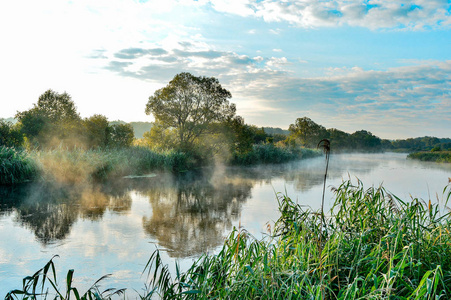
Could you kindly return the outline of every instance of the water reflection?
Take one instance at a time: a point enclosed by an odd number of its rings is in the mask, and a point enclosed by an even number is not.
[[[241,206],[251,195],[252,184],[245,181],[231,181],[225,176],[220,181],[204,176],[196,178],[162,178],[153,182],[151,187],[145,192],[152,207],[152,216],[143,218],[144,230],[153,238],[157,239],[159,244],[168,250],[171,257],[184,257],[198,254],[222,244],[224,233],[231,228],[232,221],[236,221],[241,210]]]
[[[321,157],[289,164],[242,168],[236,167],[218,167],[196,172],[191,172],[177,176],[169,174],[158,174],[154,177],[146,178],[125,178],[109,184],[95,185],[72,186],[53,184],[29,184],[20,186],[0,188],[0,217],[12,215],[14,222],[32,231],[39,242],[45,245],[64,239],[68,236],[74,223],[79,219],[101,222],[106,212],[126,215],[130,211],[133,204],[131,193],[138,193],[147,198],[152,210],[141,215],[143,230],[151,239],[155,239],[160,246],[168,250],[173,257],[184,257],[198,254],[221,244],[224,236],[230,229],[233,223],[239,220],[243,204],[251,197],[253,188],[257,185],[270,185],[272,180],[276,179],[292,186],[294,190],[305,193],[323,184],[325,160]],[[336,180],[345,175],[344,170],[352,174],[358,173],[361,177],[377,168],[381,168],[390,162],[389,155],[332,155],[330,164],[328,180]],[[422,168],[424,164],[409,162],[414,167]],[[392,155],[399,164],[406,160]]]
[[[49,244],[66,238],[70,232],[72,225],[80,218],[96,221],[101,220],[104,213],[107,209],[120,212],[130,210],[132,200],[127,192],[121,195],[105,193],[102,186],[70,186],[45,183],[47,184],[28,184],[17,187],[0,187],[0,193],[1,197],[0,202],[0,215],[13,215],[13,220],[22,226],[33,231],[37,239],[43,244]]]

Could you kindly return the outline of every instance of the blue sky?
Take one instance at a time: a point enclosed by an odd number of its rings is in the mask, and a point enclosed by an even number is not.
[[[110,120],[153,121],[153,117],[144,115],[145,103],[155,90],[164,86],[179,72],[190,72],[197,76],[214,76],[231,92],[239,114],[250,124],[287,128],[296,118],[306,116],[328,128],[334,127],[351,133],[357,130],[366,129],[383,138],[428,136],[451,137],[451,2],[435,0],[405,1],[382,0],[368,1],[337,1],[209,0],[190,1],[186,0],[144,1],[114,0],[24,1],[3,1],[0,5],[0,29],[2,44],[0,51],[2,82],[0,89],[0,117],[11,117],[18,111],[29,109],[42,93],[49,88],[59,92],[69,92],[81,115],[87,117],[96,113],[105,114]]]

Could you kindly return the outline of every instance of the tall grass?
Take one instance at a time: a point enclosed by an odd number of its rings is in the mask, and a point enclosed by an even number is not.
[[[58,286],[57,276],[53,260],[54,256],[46,265],[31,276],[28,276],[23,279],[22,288],[10,291],[5,297],[4,300],[23,299],[59,299],[70,300],[68,299],[83,300],[111,299],[115,296],[119,296],[124,294],[125,289],[107,289],[102,292],[99,289],[99,283],[110,275],[106,275],[97,280],[83,295],[77,288],[73,286],[74,270],[72,269],[68,271],[63,286]]]
[[[9,147],[0,146],[0,184],[5,185],[22,183],[30,180],[34,179],[38,171],[37,166],[26,151]]]
[[[417,199],[405,202],[387,193],[382,187],[365,190],[360,182],[355,186],[347,181],[335,190],[336,200],[323,228],[321,214],[304,208],[285,196],[279,197],[279,208],[281,215],[276,223],[271,237],[257,241],[244,230],[233,230],[218,255],[205,255],[198,260],[185,272],[180,272],[178,265],[176,275],[171,274],[162,262],[158,252],[154,253],[146,266],[149,280],[149,295],[156,294],[163,299],[451,299],[451,226],[449,213],[443,213],[438,204],[425,203]],[[451,194],[448,189],[447,201]]]
[[[144,147],[131,147],[131,148],[99,150],[71,149],[57,148],[59,149],[35,152],[33,158],[41,168],[43,180],[49,180],[75,184],[96,181],[102,181],[128,175],[141,175],[147,173],[161,170],[179,172],[193,167],[196,163],[194,159],[187,154],[175,151],[156,152]]]
[[[230,164],[237,165],[270,164],[268,163],[274,164],[287,162],[299,159],[309,158],[314,157],[320,155],[320,152],[310,149],[302,148],[296,149],[287,147],[283,147],[277,146],[273,144],[255,144],[250,152],[242,153],[234,153]]]

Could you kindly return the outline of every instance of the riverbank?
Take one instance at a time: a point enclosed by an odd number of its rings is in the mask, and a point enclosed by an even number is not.
[[[173,150],[161,151],[154,151],[145,147],[136,146],[127,148],[97,149],[69,149],[58,148],[53,150],[37,151],[29,151],[6,147],[0,147],[0,184],[7,185],[39,180],[60,182],[71,184],[104,181],[130,175],[143,175],[157,171],[167,171],[178,173],[196,169],[202,166],[214,164],[214,160],[210,158],[205,158],[195,152],[190,153]],[[275,164],[318,156],[322,153],[317,150],[300,148],[295,150],[290,148],[278,147],[272,144],[262,144],[253,146],[251,151],[244,154],[233,154],[227,164],[236,165]]]
[[[155,294],[164,299],[311,299],[366,299],[370,298],[381,299],[447,299],[451,297],[451,224],[450,213],[443,213],[443,208],[436,203],[426,203],[418,199],[404,201],[388,193],[382,188],[364,188],[360,181],[356,186],[347,181],[334,190],[335,198],[333,206],[323,219],[321,212],[311,210],[299,205],[286,196],[278,195],[280,217],[270,229],[268,237],[256,240],[244,229],[234,229],[216,256],[206,254],[198,259],[184,272],[177,267],[174,275],[161,260],[159,252],[154,252],[146,266],[147,290],[138,296],[128,290],[126,296],[149,299]],[[68,272],[63,284],[53,286],[50,281],[55,282],[53,263],[49,263],[47,267],[24,281],[29,284],[28,293],[39,293],[42,282],[50,289],[50,294],[61,293],[61,299],[69,299],[65,286],[70,287],[69,294],[79,292],[72,286],[73,270]],[[115,293],[125,293],[120,289],[107,290],[103,295],[96,285],[85,296],[97,294],[105,300]],[[451,195],[451,185],[445,189],[443,204],[447,205]],[[21,296],[25,289],[9,295]]]
[[[422,151],[418,152],[410,153],[407,157],[407,158],[412,159],[416,159],[416,160],[433,162],[444,163],[451,163],[451,151]]]

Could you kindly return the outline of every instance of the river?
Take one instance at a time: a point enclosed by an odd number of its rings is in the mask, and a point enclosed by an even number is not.
[[[20,186],[0,188],[0,298],[10,290],[21,287],[23,277],[33,274],[55,255],[59,256],[54,259],[60,284],[63,285],[68,269],[75,269],[74,284],[83,292],[100,277],[107,274],[113,274],[102,282],[101,290],[111,287],[126,288],[128,297],[136,298],[138,293],[144,293],[146,277],[141,272],[155,248],[161,249],[162,256],[172,271],[176,260],[185,268],[202,253],[214,253],[234,226],[244,227],[257,238],[262,237],[268,225],[278,219],[276,193],[286,194],[301,204],[316,209],[320,209],[325,166],[324,156],[282,165],[251,167],[218,167],[197,172],[191,172],[175,177],[169,174],[153,174],[143,178],[125,178],[107,185],[62,187],[57,185],[29,184]],[[389,191],[403,199],[414,197],[436,201],[441,200],[443,190],[451,176],[451,164],[426,163],[406,159],[406,154],[385,153],[381,154],[343,154],[331,155],[325,196],[327,209],[332,205],[333,197],[330,187],[340,185],[344,179],[361,180],[366,187],[382,185]]]

